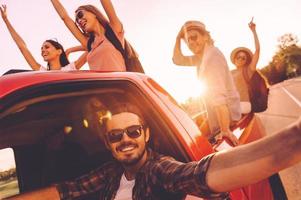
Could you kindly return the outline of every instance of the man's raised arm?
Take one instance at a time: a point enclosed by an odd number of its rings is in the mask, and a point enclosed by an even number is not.
[[[297,122],[273,135],[249,144],[236,147],[228,151],[217,153],[213,158],[207,173],[207,183],[211,189],[217,192],[221,192],[230,191],[236,188],[251,184],[268,177],[277,172],[301,161],[301,117]]]

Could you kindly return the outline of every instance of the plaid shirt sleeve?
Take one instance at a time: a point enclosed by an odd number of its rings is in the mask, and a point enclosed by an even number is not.
[[[216,193],[211,190],[208,186],[206,182],[206,174],[210,164],[211,159],[213,158],[214,154],[211,154],[197,162],[182,163],[170,158],[165,156],[160,158],[158,162],[154,163],[154,164],[151,168],[152,180],[153,184],[162,186],[168,191],[175,193],[180,192],[184,194],[189,194],[204,198],[215,199],[228,199],[228,193]]]
[[[103,189],[107,183],[105,182],[107,181],[106,174],[107,174],[105,168],[107,166],[104,166],[92,171],[87,174],[75,179],[75,180],[71,181],[67,181],[56,185],[56,187],[62,200],[72,199],[99,191]]]

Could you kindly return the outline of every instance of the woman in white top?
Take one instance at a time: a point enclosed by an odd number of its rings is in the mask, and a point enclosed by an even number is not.
[[[88,53],[83,53],[78,60],[72,63],[69,62],[64,50],[63,46],[58,42],[54,40],[46,40],[43,44],[41,48],[41,54],[43,58],[47,63],[47,67],[44,67],[37,62],[27,47],[26,44],[21,37],[15,30],[9,21],[7,17],[7,9],[6,5],[2,5],[2,7],[0,7],[1,13],[2,18],[6,25],[11,35],[27,62],[33,70],[38,70],[42,71],[51,70],[75,70],[79,69],[83,66],[86,61],[86,54]]]

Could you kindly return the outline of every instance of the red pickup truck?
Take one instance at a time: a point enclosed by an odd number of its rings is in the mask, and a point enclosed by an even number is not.
[[[0,171],[0,199],[46,186],[61,181],[76,177],[98,166],[112,158],[97,134],[101,130],[99,121],[93,113],[102,113],[105,105],[121,102],[130,102],[138,106],[144,115],[152,131],[152,137],[150,144],[153,149],[164,154],[170,155],[183,162],[198,160],[204,156],[213,152],[224,148],[222,144],[213,148],[209,142],[204,138],[194,121],[184,112],[170,95],[152,79],[144,74],[134,73],[98,73],[90,71],[80,71],[66,72],[53,71],[49,72],[26,72],[3,75],[0,80]],[[280,199],[287,198],[276,175],[268,180],[230,192],[232,199]],[[248,128],[252,121],[252,114],[244,118],[233,129],[240,137],[241,143],[246,143],[259,137]],[[200,199],[188,195],[185,199]],[[90,196],[85,199],[97,199],[97,196]],[[5,164],[12,163],[4,169]]]

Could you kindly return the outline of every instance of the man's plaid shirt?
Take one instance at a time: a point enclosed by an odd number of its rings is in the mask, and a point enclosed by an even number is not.
[[[184,163],[177,161],[170,157],[161,155],[151,150],[148,150],[148,160],[137,174],[135,180],[135,185],[132,192],[133,196],[132,199],[135,200],[184,199],[187,194],[193,195],[209,199],[228,199],[228,193],[215,193],[209,189],[206,183],[206,174],[213,154],[208,156],[197,162]],[[89,173],[72,181],[68,181],[57,185],[57,188],[60,194],[61,199],[75,199],[91,193],[97,193],[97,194],[101,200],[113,200],[119,188],[121,177],[124,172],[122,165],[116,161],[112,161]]]

